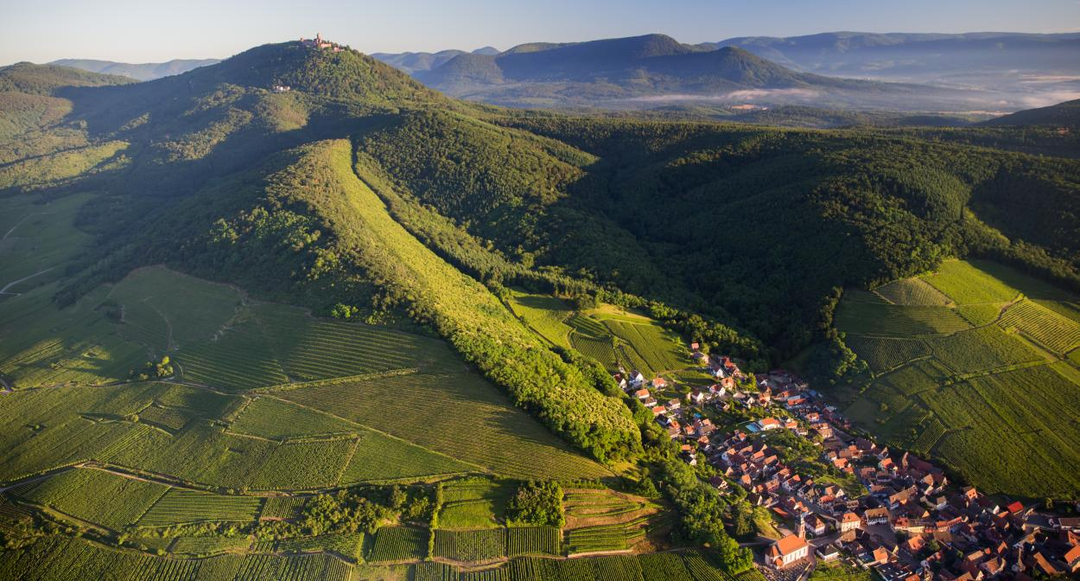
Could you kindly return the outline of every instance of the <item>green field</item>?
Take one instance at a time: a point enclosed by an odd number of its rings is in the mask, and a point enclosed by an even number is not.
[[[1080,437],[1073,422],[1061,422],[1061,417],[1075,417],[1071,395],[1080,390],[1080,372],[1061,359],[1080,342],[1080,323],[1072,319],[1072,296],[1010,268],[979,261],[946,261],[939,272],[920,277],[958,306],[916,307],[886,304],[857,291],[842,301],[835,321],[839,330],[846,332],[845,342],[869,367],[874,376],[871,385],[859,394],[848,391],[845,413],[848,417],[889,444],[932,456],[962,473],[967,480],[986,491],[1034,497],[1071,498],[1080,491],[1075,446],[1066,445]],[[930,302],[910,297],[929,291],[919,283],[889,284],[878,294],[895,302]],[[965,327],[928,323],[929,318],[911,318],[915,308],[957,312],[957,319],[971,322]]]
[[[846,300],[841,302],[836,314],[836,324],[837,328],[850,334],[899,338],[953,333],[971,328],[970,324],[953,308],[941,306],[905,306],[853,301]]]
[[[275,392],[279,397],[316,409],[334,413],[344,418],[474,466],[476,471],[486,470],[496,474],[518,478],[591,477],[605,475],[607,470],[573,452],[523,412],[513,407],[505,397],[479,376],[465,373],[402,375],[362,381]],[[437,411],[437,415],[416,413],[418,404]]]
[[[874,292],[893,304],[907,306],[951,306],[952,302],[947,296],[923,280],[916,278],[910,278],[892,282],[875,289]]]
[[[468,478],[448,482],[443,485],[443,503],[438,518],[439,527],[445,529],[453,529],[457,528],[470,529],[501,526],[505,521],[506,505],[515,489],[514,483],[483,478]]]
[[[1014,328],[1055,353],[1062,355],[1080,346],[1080,322],[1061,315],[1049,308],[1031,301],[1024,301],[1007,309],[1001,321],[1003,327]]]
[[[409,527],[382,527],[376,532],[371,549],[366,557],[367,561],[380,562],[411,561],[421,559],[427,554],[427,531],[421,529]]]
[[[1001,272],[998,266],[983,262],[951,260],[944,262],[936,272],[921,278],[944,294],[957,304],[990,303],[1006,303],[1015,299],[1021,292],[997,276],[992,271]]]
[[[565,321],[574,313],[567,304],[558,298],[546,295],[531,294],[520,292],[513,292],[509,303],[515,315],[522,318],[534,331],[555,345],[565,348],[570,348],[570,340],[569,335],[573,329]]]
[[[20,492],[20,496],[27,501],[46,506],[63,514],[117,531],[134,524],[166,494],[169,488],[163,485],[125,477],[96,469],[72,469],[35,484],[30,488]]]
[[[252,521],[256,519],[262,507],[263,498],[222,495],[173,488],[162,496],[142,517],[138,522],[139,526],[155,527],[186,523],[214,521]]]

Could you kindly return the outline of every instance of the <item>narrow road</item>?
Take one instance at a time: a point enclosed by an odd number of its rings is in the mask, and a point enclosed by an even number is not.
[[[9,288],[15,285],[40,275],[52,270],[55,267],[50,267],[43,270],[33,274],[9,283],[0,290],[0,294],[5,294]],[[11,294],[17,294],[16,292]]]

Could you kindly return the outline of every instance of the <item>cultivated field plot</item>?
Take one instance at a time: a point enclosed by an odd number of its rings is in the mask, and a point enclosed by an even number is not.
[[[1076,416],[1075,394],[1080,392],[1080,371],[1066,362],[1054,358],[1079,353],[1080,323],[1072,318],[1074,299],[1065,292],[1006,267],[984,262],[947,261],[940,272],[921,277],[959,305],[954,309],[978,328],[924,335],[917,325],[887,317],[888,310],[916,308],[887,305],[856,292],[842,301],[837,318],[838,329],[848,332],[845,341],[878,374],[870,387],[846,402],[845,415],[887,443],[930,455],[963,474],[971,483],[986,491],[1033,497],[1072,497],[1080,490],[1080,476],[1074,469],[1080,462],[1074,442],[1080,440],[1077,424],[1066,419]]]
[[[1080,323],[1032,301],[1024,301],[1007,309],[1001,321],[1001,326],[1008,328],[1015,328],[1041,345],[1061,356],[1080,345]]]
[[[921,279],[911,278],[892,282],[875,289],[874,292],[892,304],[907,306],[952,306],[952,301],[941,292]]]
[[[326,411],[437,453],[471,464],[477,472],[484,471],[515,478],[569,478],[598,477],[608,473],[601,466],[574,452],[529,416],[516,408],[493,386],[482,378],[468,373],[434,374],[421,373],[380,378],[350,383],[323,385],[273,392],[276,396],[316,409]]]
[[[866,361],[873,372],[878,373],[895,368],[916,359],[926,357],[931,354],[925,342],[920,339],[885,338],[850,335],[845,339],[845,343],[862,359]]]
[[[958,374],[973,373],[1046,360],[1022,341],[994,326],[990,326],[954,334],[949,336],[925,339],[937,360],[943,363]]]
[[[954,309],[942,306],[905,306],[843,300],[837,310],[835,322],[838,329],[847,333],[872,336],[902,338],[953,333],[971,328],[970,324]]]
[[[116,531],[120,531],[133,524],[169,490],[167,486],[126,477],[96,469],[82,468],[65,471],[32,485],[27,489],[20,488],[19,495],[25,500],[48,507],[66,515]]]
[[[570,348],[569,334],[573,329],[565,323],[573,313],[572,309],[560,299],[547,295],[531,294],[514,291],[509,302],[513,313],[523,319],[533,330],[552,343],[563,348]]]
[[[355,561],[359,556],[365,535],[361,532],[353,533],[339,533],[279,540],[274,542],[274,551],[283,554],[302,553],[333,552]]]
[[[617,369],[619,359],[613,346],[613,340],[609,337],[596,337],[576,331],[571,334],[570,338],[573,348],[584,355],[593,359],[602,364],[606,368],[610,370]]]
[[[297,518],[301,515],[307,501],[307,497],[281,496],[269,497],[265,499],[260,519],[265,520],[289,520]]]
[[[456,531],[440,530],[435,530],[435,556],[457,561],[470,562],[479,562],[488,561],[506,556],[507,552],[507,530],[503,528],[490,528],[486,529]]]
[[[0,288],[8,287],[5,293],[25,293],[37,287],[51,282],[63,276],[66,265],[73,259],[92,241],[92,237],[72,226],[80,208],[95,196],[91,192],[67,196],[44,204],[41,197],[34,195],[6,196],[0,200],[0,215],[5,216],[0,222]]]
[[[279,305],[259,305],[253,309],[282,365],[289,376],[297,380],[307,381],[349,376],[396,369],[415,368],[428,371],[450,367],[461,369],[461,363],[444,342],[382,327],[310,317],[301,309]]]
[[[124,338],[99,306],[105,298],[108,289],[98,288],[67,308],[57,309],[52,299],[59,286],[55,284],[50,284],[0,302],[0,371],[10,379],[16,389],[72,383],[94,385],[127,379],[131,370],[140,368],[147,360],[146,348]]]
[[[376,531],[373,543],[366,560],[373,562],[394,562],[418,560],[425,556],[427,549],[427,531],[411,527],[382,527]]]
[[[467,478],[448,482],[443,485],[443,503],[438,518],[439,527],[445,529],[465,528],[470,529],[501,526],[505,521],[506,506],[515,489],[515,484],[507,481],[497,481],[485,478]]]
[[[957,304],[988,303],[1008,303],[1019,295],[1020,291],[988,271],[992,268],[986,262],[950,260],[942,263],[937,272],[921,277]],[[1000,273],[1004,267],[998,267],[993,270]]]
[[[620,524],[636,520],[656,513],[660,507],[644,498],[606,489],[567,489],[565,493],[564,504],[568,528],[574,528],[601,525]]]
[[[688,367],[689,353],[681,347],[677,336],[656,324],[642,324],[613,319],[606,319],[602,322],[615,336],[629,344],[645,361],[654,372],[679,370]]]
[[[329,414],[302,407],[293,403],[265,396],[256,396],[243,409],[229,428],[231,432],[274,439],[357,433],[362,429],[356,424],[339,419]]]
[[[219,495],[210,493],[173,488],[160,498],[142,517],[138,522],[139,526],[152,527],[167,526],[186,523],[231,521],[240,522],[248,522],[256,519],[262,507],[263,499],[255,497],[227,495]]]

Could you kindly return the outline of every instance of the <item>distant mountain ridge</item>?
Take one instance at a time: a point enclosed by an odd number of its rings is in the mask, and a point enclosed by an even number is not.
[[[1041,34],[986,32],[958,34],[832,32],[792,37],[735,37],[711,44],[717,48],[736,46],[782,64],[825,74],[864,75],[879,77],[890,75],[926,75],[950,71],[970,71],[972,67],[1000,70],[1020,67],[1026,71],[1056,67],[1080,70],[1080,33],[1056,34]]]
[[[120,75],[141,81],[151,80],[183,73],[193,69],[219,63],[220,59],[175,59],[160,63],[141,63],[137,64],[91,59],[61,59],[48,64],[71,67],[97,73]]]
[[[872,82],[832,78],[792,70],[736,47],[714,48],[710,46],[684,44],[666,35],[652,34],[642,36],[573,43],[532,43],[520,45],[498,54],[466,53],[436,53],[418,63],[418,58],[411,55],[375,56],[408,72],[425,84],[453,96],[511,106],[604,106],[616,108],[637,108],[666,100],[728,100],[741,101],[765,98],[797,102],[820,98],[840,99],[840,105],[853,96],[881,95],[888,90],[911,94],[911,87],[887,87]]]
[[[486,46],[475,50],[470,53],[462,50],[451,49],[435,52],[372,53],[371,56],[410,74],[431,70],[460,55],[466,54],[487,55],[495,55],[501,52],[492,46]]]
[[[651,107],[657,102],[747,101],[775,105],[806,105],[831,108],[889,109],[953,112],[1005,111],[1037,107],[1080,96],[1080,34],[969,33],[963,34],[934,34],[832,32],[796,37],[738,37],[712,43],[685,44],[663,34],[567,43],[534,42],[517,45],[499,54],[491,51],[387,54],[372,55],[455,97],[509,106],[632,108]],[[855,80],[889,82],[893,85],[857,84]],[[934,85],[916,89],[910,83]]]

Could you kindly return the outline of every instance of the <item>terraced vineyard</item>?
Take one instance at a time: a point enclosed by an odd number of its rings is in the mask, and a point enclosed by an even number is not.
[[[845,415],[889,444],[935,456],[941,462],[957,470],[982,490],[1025,496],[1065,498],[1080,492],[1080,477],[1071,469],[1080,459],[1065,442],[1080,437],[1072,423],[1061,423],[1060,417],[1074,417],[1078,410],[1068,394],[1080,390],[1080,371],[1068,359],[1080,341],[1080,322],[1070,318],[1073,296],[1004,266],[981,262],[946,261],[939,272],[880,288],[877,298],[864,292],[853,292],[841,302],[836,319],[837,329],[846,333],[845,342],[874,372],[873,384],[862,392],[835,390],[836,397],[845,397]],[[928,303],[932,294],[922,283],[931,285],[955,306],[917,307],[886,303],[881,297],[905,303]],[[943,323],[948,317],[938,314],[931,320],[926,309],[957,313],[956,319],[970,321],[963,326]],[[1041,469],[1035,474],[1028,467],[1035,458]]]

